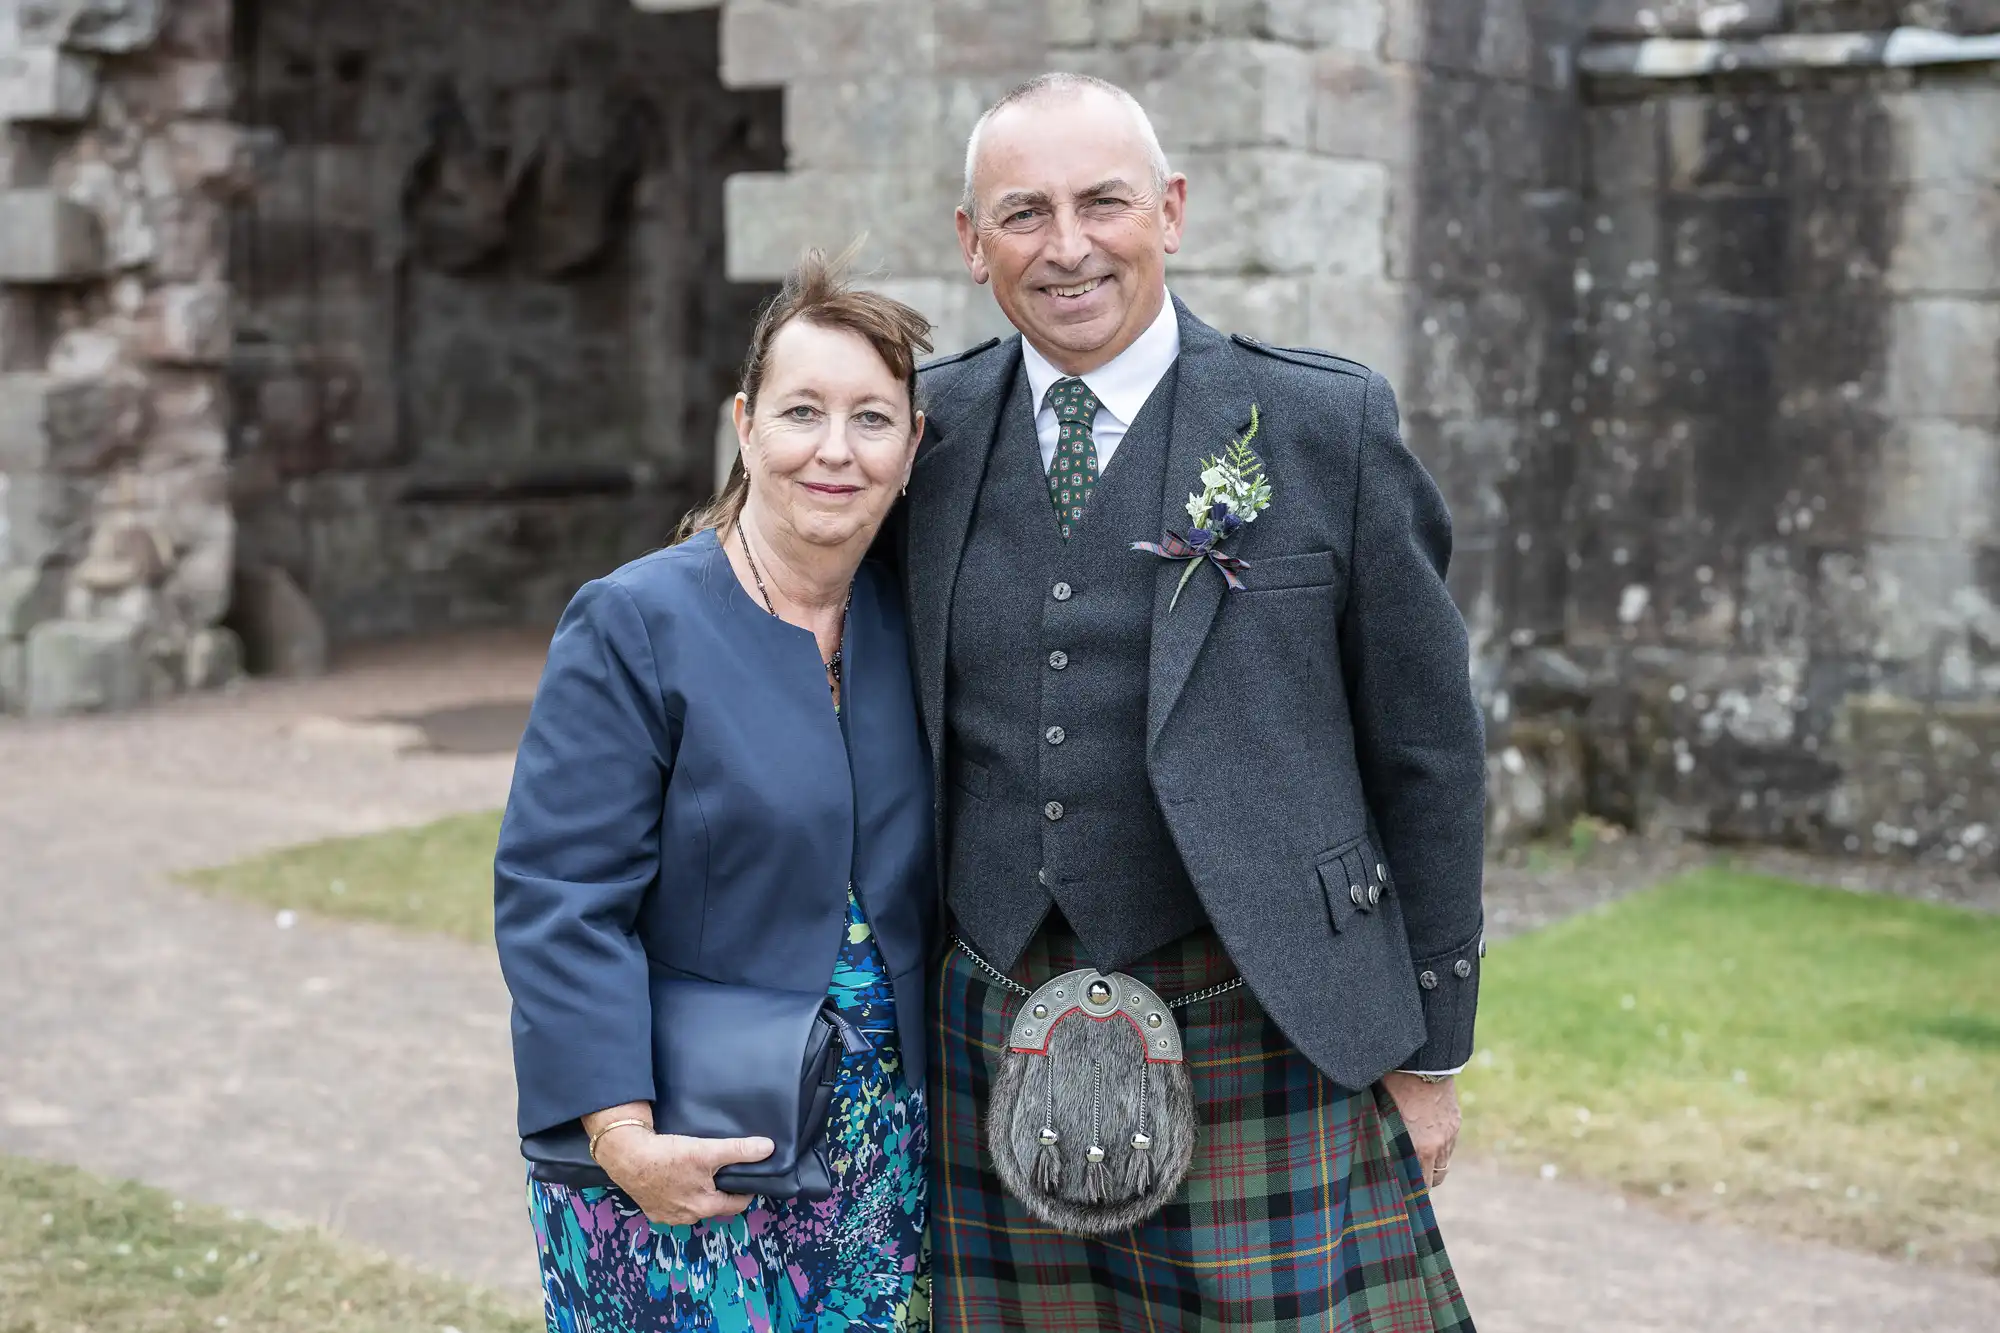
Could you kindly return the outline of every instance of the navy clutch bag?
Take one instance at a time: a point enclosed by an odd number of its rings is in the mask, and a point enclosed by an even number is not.
[[[829,1112],[841,1054],[871,1049],[866,1037],[822,995],[785,992],[670,976],[655,970],[651,983],[656,1132],[702,1138],[764,1137],[775,1145],[769,1159],[727,1167],[716,1175],[716,1188],[727,1193],[812,1201],[830,1197],[833,1181],[824,1149]],[[577,1121],[522,1140],[533,1179],[575,1187],[610,1186],[609,1176],[589,1158],[587,1137]]]

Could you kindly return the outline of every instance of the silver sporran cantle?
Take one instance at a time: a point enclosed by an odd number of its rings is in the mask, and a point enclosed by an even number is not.
[[[987,1126],[989,1149],[1005,1187],[1043,1222],[1063,1231],[1093,1236],[1127,1230],[1158,1212],[1179,1188],[1192,1160],[1199,1126],[1190,1076],[1172,1009],[1150,988],[1128,976],[1085,968],[1055,978],[1029,995],[1016,1015],[992,1096]]]

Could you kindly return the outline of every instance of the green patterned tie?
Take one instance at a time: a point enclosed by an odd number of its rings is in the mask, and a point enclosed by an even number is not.
[[[1073,525],[1081,520],[1099,471],[1092,432],[1100,403],[1082,379],[1072,377],[1059,380],[1049,389],[1047,404],[1055,410],[1059,424],[1058,440],[1049,473],[1050,489],[1063,538],[1070,538]]]

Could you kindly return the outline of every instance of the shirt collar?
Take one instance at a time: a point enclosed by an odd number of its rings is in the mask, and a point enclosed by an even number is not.
[[[1129,347],[1104,365],[1080,376],[1104,409],[1128,428],[1146,401],[1178,356],[1180,345],[1177,311],[1168,293],[1156,318]],[[1022,343],[1024,362],[1036,412],[1043,410],[1049,388],[1066,374],[1049,362],[1024,336]]]

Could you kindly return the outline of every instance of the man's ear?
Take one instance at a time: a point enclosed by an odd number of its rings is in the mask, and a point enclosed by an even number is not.
[[[1168,181],[1162,193],[1164,247],[1166,254],[1176,254],[1180,248],[1186,208],[1187,180],[1183,174],[1175,173]]]
[[[963,261],[976,284],[985,285],[989,279],[989,272],[982,253],[976,225],[965,209],[961,208],[955,213],[955,223]]]

